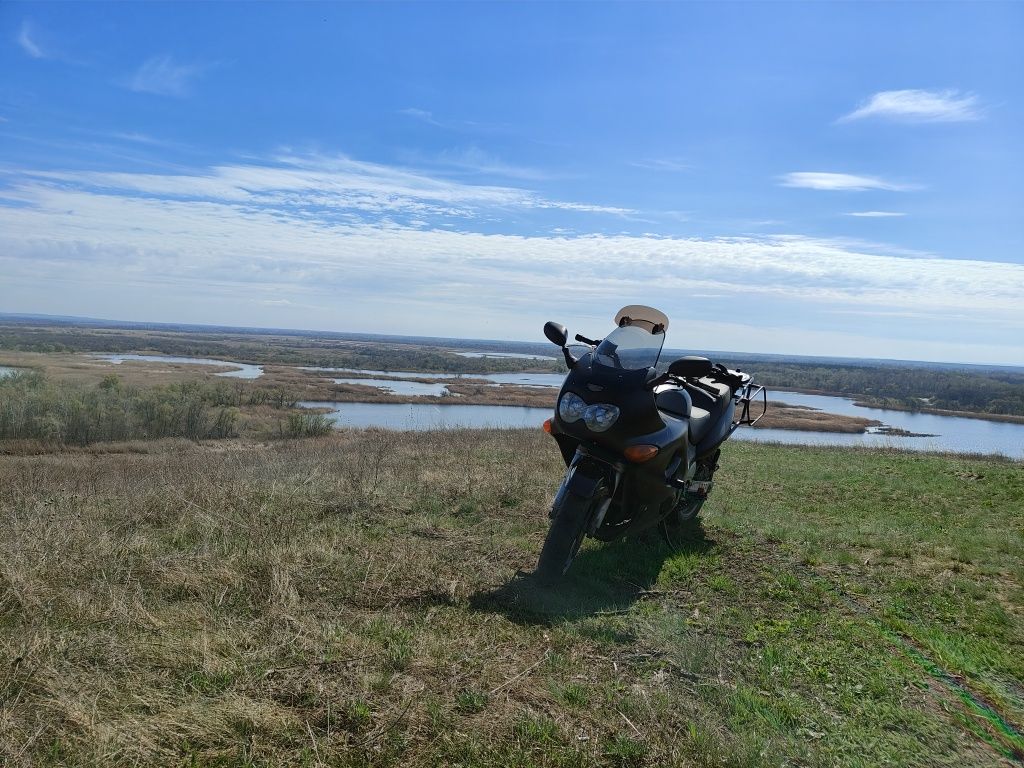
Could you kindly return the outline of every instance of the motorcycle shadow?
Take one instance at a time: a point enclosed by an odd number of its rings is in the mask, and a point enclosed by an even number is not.
[[[521,624],[548,624],[600,614],[624,612],[654,586],[666,560],[678,554],[704,554],[713,550],[717,543],[707,536],[702,526],[695,526],[686,536],[669,544],[657,530],[639,537],[604,544],[592,542],[578,554],[568,574],[557,585],[543,585],[530,573],[520,571],[509,581],[498,587],[471,595],[469,601],[474,610],[500,613],[511,621]]]

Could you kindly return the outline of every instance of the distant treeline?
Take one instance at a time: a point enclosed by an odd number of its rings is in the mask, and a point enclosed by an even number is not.
[[[64,326],[40,327],[0,326],[0,349],[42,353],[83,352],[123,353],[132,352],[153,352],[171,355],[228,359],[249,363],[463,373],[516,372],[527,366],[535,370],[557,371],[564,369],[559,361],[463,357],[439,348],[369,342],[353,342],[292,336],[219,336],[165,332],[148,332],[113,329],[83,329]]]
[[[253,388],[243,391],[224,382],[206,382],[196,381],[143,389],[124,385],[116,375],[108,375],[96,386],[75,385],[66,381],[53,381],[36,372],[24,372],[0,378],[0,439],[23,439],[82,446],[98,442],[173,437],[196,439],[228,438],[237,435],[237,423],[241,407],[263,405],[289,410],[295,403],[283,393]],[[326,433],[332,426],[323,415],[291,411],[279,422],[278,435],[288,437],[301,437]]]
[[[774,362],[768,363],[744,363],[737,366],[754,374],[758,382],[771,387],[814,390],[830,393],[854,395],[866,402],[882,406],[894,406],[910,410],[937,409],[1024,416],[1024,374],[1012,372],[979,372],[951,369],[930,369],[915,367],[829,366]]]

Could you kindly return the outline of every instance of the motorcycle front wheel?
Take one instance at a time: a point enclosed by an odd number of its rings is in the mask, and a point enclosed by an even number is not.
[[[589,496],[584,497],[568,492],[559,495],[552,511],[552,522],[540,554],[535,574],[539,581],[550,584],[557,582],[568,570],[580,548],[593,516],[608,499],[607,487],[604,481],[599,481]]]

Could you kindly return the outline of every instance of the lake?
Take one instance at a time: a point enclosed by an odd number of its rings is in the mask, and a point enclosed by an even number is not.
[[[245,379],[256,379],[264,374],[262,366],[229,361],[200,358],[156,355],[127,354],[99,354],[93,356],[106,361],[118,365],[125,361],[133,361],[218,366],[231,366],[238,370],[217,373],[216,376]]]

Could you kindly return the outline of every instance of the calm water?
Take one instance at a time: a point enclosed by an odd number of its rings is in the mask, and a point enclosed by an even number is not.
[[[846,398],[776,392],[773,397],[778,401],[818,408],[831,413],[845,413],[877,419],[888,425],[920,433],[932,433],[934,437],[903,437],[875,434],[858,435],[790,430],[739,428],[730,439],[812,445],[845,445],[875,447],[895,447],[913,450],[1000,454],[1017,459],[1024,459],[1024,425],[869,408],[859,408]],[[551,409],[480,405],[378,404],[370,403],[327,403],[305,402],[302,407],[329,407],[334,410],[329,416],[341,427],[381,427],[400,430],[420,430],[448,427],[499,427],[506,428],[537,427],[552,414]]]
[[[480,374],[473,377],[487,380],[499,384],[512,384],[516,385],[555,388],[560,388],[565,379],[565,374],[551,373],[497,373],[493,374]]]
[[[254,379],[262,376],[264,371],[261,366],[236,362],[200,358],[154,355],[126,354],[103,354],[95,356],[114,364],[120,364],[127,360],[133,361],[223,366],[231,366],[238,369],[217,374],[217,376],[247,379]]]
[[[461,374],[451,373],[442,373],[395,371],[384,371],[363,369],[320,367],[301,367],[300,370],[358,374],[374,377],[382,377],[392,379],[452,379],[459,378]]]
[[[474,352],[457,352],[456,354],[463,357],[472,358],[499,358],[514,359],[537,360],[552,360],[556,358],[551,355],[544,355],[517,353],[489,352]]]
[[[918,450],[981,453],[997,453],[1016,459],[1024,459],[1024,424],[1006,423],[959,417],[935,415],[856,406],[852,399],[847,398],[780,391],[769,391],[770,400],[814,408],[825,412],[874,419],[887,425],[930,437],[903,437],[880,434],[852,434],[807,432],[790,430],[741,428],[734,433],[734,438],[755,441],[815,445],[850,445],[875,447],[884,446]]]
[[[361,403],[340,403],[300,402],[299,407],[312,408],[329,407],[333,409],[328,415],[335,423],[338,428],[356,428],[377,427],[406,431],[418,431],[448,428],[539,428],[542,422],[553,414],[551,409],[509,406]]]
[[[420,382],[365,378],[335,378],[333,382],[339,384],[353,384],[374,387],[392,394],[416,396],[439,396],[448,393],[446,385]]]
[[[432,373],[401,371],[384,371],[361,369],[303,367],[302,370],[360,374],[381,379],[428,379],[447,380],[470,379],[485,380],[497,384],[513,384],[525,386],[560,388],[566,374],[550,373],[495,373],[491,374],[477,373]],[[398,382],[388,382],[389,385]]]
[[[13,375],[16,371],[16,369],[10,367],[0,366],[0,377],[8,376],[9,375]]]

